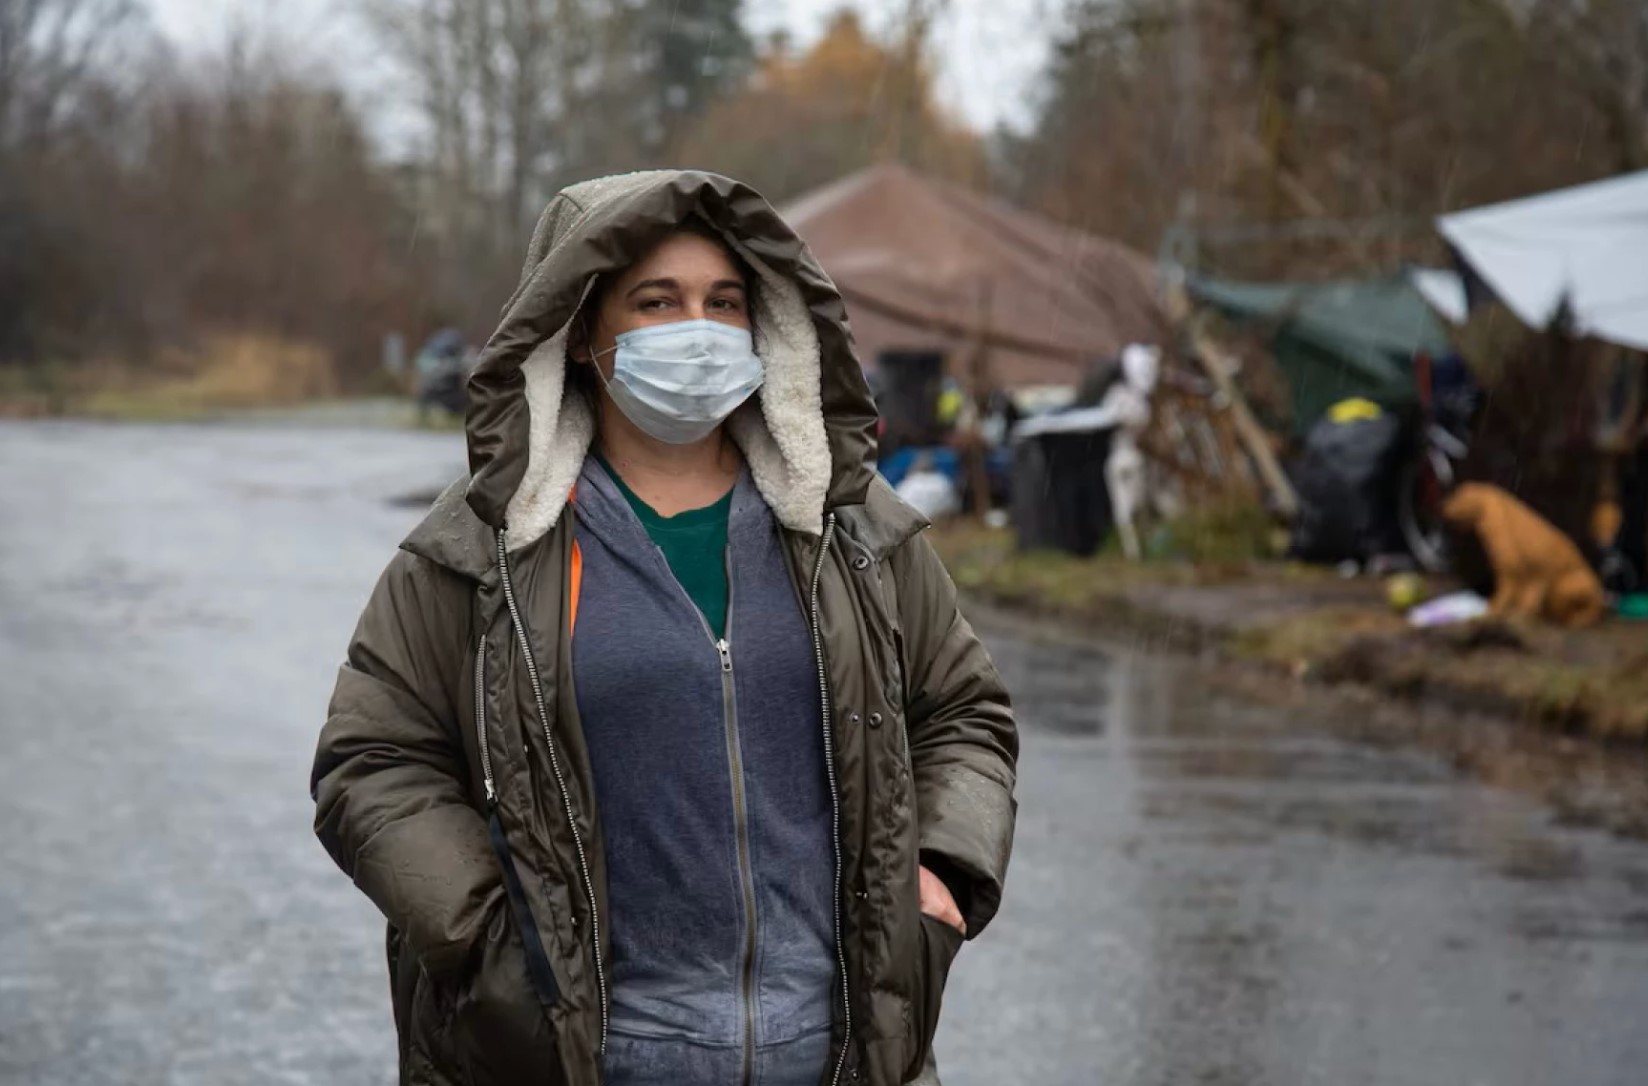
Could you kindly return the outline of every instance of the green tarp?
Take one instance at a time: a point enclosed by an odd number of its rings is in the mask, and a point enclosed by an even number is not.
[[[1190,295],[1199,303],[1217,310],[1231,322],[1263,335],[1290,384],[1294,431],[1303,434],[1334,402],[1357,395],[1392,408],[1402,408],[1416,399],[1411,360],[1422,351],[1436,357],[1452,350],[1443,327],[1404,275],[1381,279],[1311,283],[1251,283],[1198,278],[1189,282]]]

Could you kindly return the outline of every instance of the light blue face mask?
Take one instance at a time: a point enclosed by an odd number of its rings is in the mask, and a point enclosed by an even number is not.
[[[707,436],[760,387],[765,376],[749,330],[706,319],[696,319],[649,326],[617,335],[613,375],[604,386],[624,415],[645,433],[667,444],[690,444]]]

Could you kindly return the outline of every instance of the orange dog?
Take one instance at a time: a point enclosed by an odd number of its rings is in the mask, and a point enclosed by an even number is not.
[[[1449,496],[1442,511],[1447,520],[1458,527],[1475,531],[1493,568],[1497,588],[1489,610],[1495,615],[1545,619],[1572,628],[1594,625],[1604,614],[1603,586],[1572,541],[1520,501],[1496,486],[1464,483]]]

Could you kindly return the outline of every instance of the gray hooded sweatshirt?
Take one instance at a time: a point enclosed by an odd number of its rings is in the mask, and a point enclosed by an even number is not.
[[[724,638],[715,636],[604,467],[591,457],[584,466],[573,503],[582,574],[572,652],[574,683],[603,821],[611,904],[612,973],[610,1034],[604,1068],[609,1084],[816,1086],[829,1057],[834,971],[830,804],[821,735],[819,693],[809,628],[772,514],[746,472],[735,489],[728,525],[729,608]]]

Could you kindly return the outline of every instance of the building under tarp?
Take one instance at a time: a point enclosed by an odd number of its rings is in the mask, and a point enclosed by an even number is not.
[[[1465,284],[1475,295],[1485,291],[1503,301],[1524,323],[1535,329],[1545,329],[1565,302],[1570,308],[1575,330],[1615,344],[1648,351],[1648,170],[1612,179],[1439,217],[1436,224],[1466,271]]]
[[[950,374],[971,385],[976,347],[986,344],[984,384],[1007,389],[1078,382],[1092,360],[1115,357],[1129,342],[1164,343],[1168,324],[1156,300],[1154,261],[1131,249],[953,185],[925,178],[897,165],[882,165],[857,173],[800,197],[780,211],[809,245],[845,297],[863,362],[873,370],[884,352],[943,352]]]
[[[1193,278],[1186,286],[1193,301],[1216,310],[1233,323],[1261,335],[1287,379],[1292,403],[1291,418],[1295,433],[1303,434],[1333,403],[1357,396],[1395,409],[1410,405],[1417,397],[1411,362],[1421,353],[1437,358],[1451,350],[1445,331],[1424,298],[1405,275],[1377,279],[1315,283],[1252,283]]]

